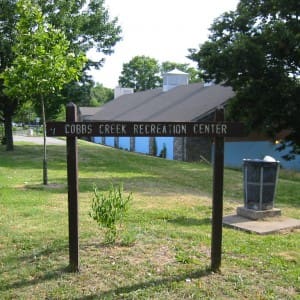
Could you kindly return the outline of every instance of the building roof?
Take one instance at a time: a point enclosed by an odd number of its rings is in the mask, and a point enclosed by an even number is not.
[[[79,107],[78,110],[78,115],[80,119],[80,121],[84,120],[88,117],[92,116],[99,111],[102,107]]]
[[[176,68],[170,71],[165,73],[166,74],[183,75],[181,74],[185,75],[188,75],[188,73],[182,71]]]
[[[199,120],[211,113],[218,107],[224,105],[228,100],[234,96],[234,93],[230,87],[226,87],[219,85],[215,85],[204,87],[202,83],[196,83],[176,87],[164,93],[161,88],[159,88],[122,96],[107,103],[96,113],[92,116],[88,116],[85,120],[98,121],[153,121],[186,122]]]

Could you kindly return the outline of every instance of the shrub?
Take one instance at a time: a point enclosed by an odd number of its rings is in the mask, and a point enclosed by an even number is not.
[[[97,188],[98,187],[94,187],[94,195],[92,199],[92,210],[89,215],[97,222],[99,226],[106,229],[105,236],[105,243],[110,244],[114,244],[116,240],[117,236],[117,226],[122,220],[128,210],[132,197],[131,192],[128,196],[124,196],[123,191],[123,185],[119,184],[116,188],[112,183],[108,191],[109,192],[99,192]]]
[[[165,143],[163,143],[163,147],[159,155],[159,157],[164,158],[168,157],[167,156],[167,148]]]

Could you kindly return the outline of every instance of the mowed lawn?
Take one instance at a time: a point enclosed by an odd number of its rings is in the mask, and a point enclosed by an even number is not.
[[[68,224],[66,170],[66,146],[48,146],[49,186],[42,186],[42,145],[16,143],[15,152],[6,152],[4,146],[0,147],[0,299],[300,299],[300,229],[263,236],[223,227],[222,260],[221,272],[213,273],[209,270],[210,264],[212,191],[212,167],[206,164],[177,162],[132,153],[79,141],[79,169],[80,273],[68,273]],[[124,185],[125,194],[132,192],[133,198],[128,214],[122,224],[116,245],[108,246],[103,243],[104,232],[89,216],[94,185],[105,192],[111,183]],[[281,208],[283,215],[300,219],[300,174],[281,170],[276,199],[276,207]],[[242,171],[238,170],[225,170],[224,205],[224,215],[233,214],[237,206],[243,203]]]

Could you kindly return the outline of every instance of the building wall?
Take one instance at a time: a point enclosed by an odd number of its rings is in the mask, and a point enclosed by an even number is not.
[[[174,151],[173,158],[175,160],[184,161],[185,159],[185,138],[183,137],[175,137],[173,141],[173,153]]]
[[[224,149],[224,165],[227,167],[241,168],[243,163],[243,159],[263,159],[267,155],[274,157],[274,158],[279,161],[282,168],[294,170],[300,170],[300,155],[297,155],[295,160],[287,161],[282,158],[282,156],[288,153],[290,149],[287,148],[286,150],[280,152],[276,150],[277,146],[273,143],[266,141],[252,141],[250,142],[225,142]]]
[[[157,151],[157,156],[160,156],[165,147],[166,151],[166,157],[164,158],[172,160],[174,159],[174,149],[173,144],[174,138],[172,137],[156,137]]]
[[[267,155],[271,156],[280,162],[281,168],[300,171],[300,155],[297,155],[295,160],[287,161],[282,158],[282,156],[288,153],[290,148],[280,152],[276,150],[277,146],[273,143],[266,141],[253,141],[231,142],[225,141],[224,148],[224,167],[241,168],[243,164],[243,159],[262,159]],[[199,138],[167,137],[156,137],[157,153],[158,157],[165,145],[166,149],[166,158],[171,160],[190,161],[198,161],[202,160],[201,156],[203,156],[206,160],[211,161],[214,150],[214,146],[211,142],[210,138],[203,137]],[[149,137],[139,137],[135,138],[125,137],[118,137],[118,147],[127,150],[146,154],[150,154],[151,146]],[[105,140],[101,137],[94,137],[93,142],[115,147],[115,139],[112,137],[106,137]]]
[[[211,138],[207,137],[194,137],[192,138],[186,138],[186,145],[185,150],[186,148],[186,154],[185,161],[200,161],[204,159],[204,160],[211,161],[211,152],[212,147]]]
[[[136,137],[135,140],[135,152],[146,154],[149,154],[149,148],[150,146],[149,137]]]
[[[189,161],[198,161],[203,160],[203,158],[208,161],[212,161],[211,160],[212,147],[211,138],[205,137],[177,137],[175,138],[174,139],[174,160]]]
[[[129,152],[130,148],[130,137],[119,137],[119,148],[126,150],[128,150]]]
[[[114,137],[105,137],[105,145],[113,147],[115,146],[115,141]]]

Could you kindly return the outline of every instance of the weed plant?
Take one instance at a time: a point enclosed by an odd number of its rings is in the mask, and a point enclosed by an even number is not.
[[[94,186],[94,195],[92,199],[92,210],[89,215],[97,222],[99,226],[106,229],[105,236],[105,244],[115,244],[117,236],[117,226],[121,223],[123,218],[128,210],[132,197],[131,193],[127,196],[124,195],[123,184],[119,184],[116,188],[113,184],[111,184],[107,193],[103,192],[100,192],[96,186]]]

